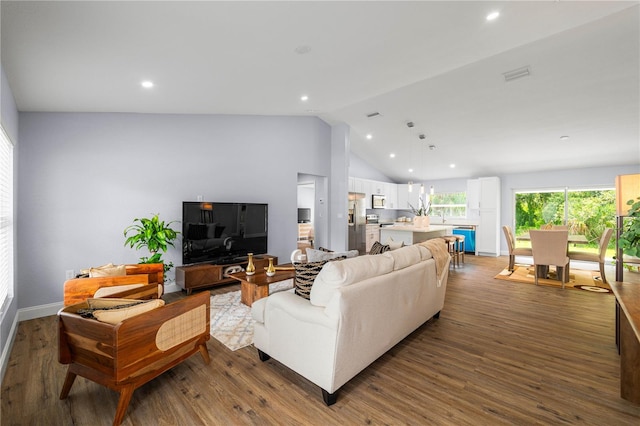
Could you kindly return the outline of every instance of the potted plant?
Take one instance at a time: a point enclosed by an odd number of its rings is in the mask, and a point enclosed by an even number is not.
[[[165,262],[162,258],[162,253],[166,252],[169,246],[175,247],[173,241],[177,238],[178,232],[172,229],[170,225],[178,221],[173,221],[166,223],[159,219],[159,214],[155,214],[150,218],[135,218],[132,225],[128,226],[124,231],[124,235],[126,238],[124,245],[133,248],[139,249],[143,247],[147,248],[151,255],[150,257],[142,256],[139,263],[163,263],[165,274],[174,266],[172,262]]]
[[[640,257],[640,197],[638,197],[636,201],[632,200],[627,201],[627,205],[631,205],[627,217],[629,218],[623,223],[622,232],[619,236],[618,243],[624,254],[636,257]]]
[[[414,226],[421,227],[429,227],[429,214],[431,206],[430,200],[425,202],[421,195],[418,199],[418,209],[414,208],[411,204],[409,204],[415,216],[414,219]]]

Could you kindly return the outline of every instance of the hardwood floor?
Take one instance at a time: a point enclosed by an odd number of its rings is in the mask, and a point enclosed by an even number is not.
[[[445,306],[439,319],[430,320],[340,389],[337,403],[329,408],[324,405],[319,388],[273,360],[261,363],[252,346],[232,352],[213,338],[207,343],[212,361],[207,367],[198,354],[135,391],[124,421],[125,425],[177,425],[312,424],[323,425],[366,424],[452,424],[553,424],[640,425],[640,409],[619,397],[619,360],[614,341],[614,295],[512,283],[492,278],[509,262],[507,257],[494,258],[467,256],[465,265],[450,273]],[[2,386],[1,425],[110,425],[118,402],[116,393],[82,378],[77,379],[67,400],[58,399],[67,366],[57,363],[57,325],[55,316],[21,322]],[[640,283],[639,273],[625,272],[625,280]],[[216,293],[239,289],[236,284],[212,290]],[[172,294],[166,298],[173,299],[184,295]]]

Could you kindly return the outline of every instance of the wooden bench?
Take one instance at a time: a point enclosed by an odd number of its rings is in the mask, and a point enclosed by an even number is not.
[[[621,282],[609,282],[616,299],[616,343],[620,356],[621,397],[635,404],[640,404],[640,361],[640,285]]]

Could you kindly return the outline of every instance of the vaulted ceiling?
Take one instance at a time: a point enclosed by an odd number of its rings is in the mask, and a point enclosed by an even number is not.
[[[397,182],[589,167],[640,164],[640,20],[639,1],[565,2],[421,1],[339,2],[145,2],[1,1],[1,60],[20,111],[121,112],[199,114],[316,115],[331,124],[346,122],[351,128],[351,151]],[[526,67],[529,75],[507,82],[503,74]],[[501,16],[489,22],[485,17],[496,10]],[[150,90],[140,86],[144,79],[155,83]]]

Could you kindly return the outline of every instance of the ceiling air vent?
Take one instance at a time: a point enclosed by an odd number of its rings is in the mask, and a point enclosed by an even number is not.
[[[525,66],[514,70],[503,73],[504,79],[505,77],[505,82],[507,82],[521,78],[526,77],[530,75],[530,70],[529,66]]]
[[[367,116],[365,117],[369,118],[373,118],[382,115],[378,112],[373,112],[365,115]]]

